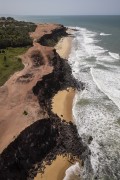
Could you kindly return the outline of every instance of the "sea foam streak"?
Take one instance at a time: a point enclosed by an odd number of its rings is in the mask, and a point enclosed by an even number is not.
[[[106,72],[98,69],[91,68],[91,73],[94,81],[102,92],[104,92],[118,107],[120,110],[120,90],[119,86],[120,88],[119,82],[120,84],[120,74],[116,72],[117,73],[113,72],[109,72],[105,73]],[[101,73],[102,73],[102,76],[98,75]]]
[[[112,35],[112,34],[100,33],[101,36],[108,36]]]
[[[80,170],[81,172],[80,168],[79,163],[76,163],[76,164],[67,169],[65,174],[66,174],[63,180],[68,180],[72,179],[79,180],[80,178]]]
[[[84,28],[76,27],[78,31],[74,32],[75,37],[73,41],[73,45],[69,60],[71,66],[73,71],[73,75],[79,80],[85,83],[85,90],[76,94],[74,102],[73,111],[73,115],[74,115],[79,134],[87,145],[90,136],[93,136],[93,141],[88,145],[91,151],[90,160],[91,165],[94,172],[91,179],[90,177],[90,173],[88,163],[85,164],[83,172],[83,179],[90,180],[96,176],[100,179],[109,179],[116,180],[120,179],[120,164],[119,160],[120,156],[120,149],[119,144],[120,134],[119,136],[120,128],[119,124],[120,118],[120,112],[117,106],[120,107],[120,70],[119,64],[116,65],[116,61],[119,63],[119,59],[117,59],[110,54],[108,50],[102,47],[98,46],[97,33],[88,30]]]
[[[120,59],[120,55],[116,53],[109,52],[109,55],[114,58],[116,59]]]

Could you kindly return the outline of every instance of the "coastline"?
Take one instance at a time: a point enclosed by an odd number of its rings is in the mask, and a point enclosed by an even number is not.
[[[52,111],[53,113],[58,115],[60,119],[64,120],[67,122],[73,122],[72,109],[73,100],[75,95],[75,90],[72,88],[66,88],[65,90],[59,91],[58,91],[52,99]],[[70,161],[70,160],[69,156],[65,157],[63,155],[61,156],[57,156],[55,160],[53,161],[51,165],[47,165],[46,164],[45,169],[43,174],[39,173],[37,175],[34,179],[35,180],[57,180],[61,180],[65,177],[65,173],[66,171],[72,164]],[[61,57],[66,60],[68,59],[71,50],[72,42],[72,37],[67,36],[69,37],[64,37],[59,41],[55,47],[56,51],[60,56]]]
[[[1,39],[0,58],[0,132],[0,180],[80,180],[120,179],[120,145],[119,141],[120,137],[120,112],[118,107],[120,103],[120,87],[119,75],[120,63],[120,40],[119,42],[120,33],[119,28],[120,16],[38,16],[14,16],[17,20],[6,15],[6,17],[0,17],[0,28]],[[71,2],[63,4],[63,8],[70,10]],[[51,3],[51,10],[49,6],[48,11],[52,11],[59,3]],[[46,9],[43,9],[43,5],[37,9],[41,9],[47,10],[47,4],[44,3]],[[54,24],[50,22],[63,23],[66,27],[61,24]],[[26,22],[27,20],[40,23]],[[59,6],[59,11],[63,10]],[[71,40],[72,42],[72,50],[71,47]]]
[[[70,157],[66,160],[64,169],[59,169],[59,163],[57,163],[59,172],[62,179],[65,174],[65,170],[69,167],[67,166],[69,158],[71,160],[81,159],[83,162],[85,157],[81,158],[82,153],[89,149],[87,148],[79,136],[75,125],[71,121],[67,122],[64,118],[63,122],[60,117],[56,113],[52,112],[52,101],[55,95],[59,94],[60,91],[68,90],[68,88],[81,90],[83,84],[75,79],[72,75],[72,71],[68,63],[64,58],[60,57],[54,48],[42,45],[33,41],[33,47],[27,52],[32,52],[25,55],[28,56],[29,54],[29,60],[31,60],[31,66],[25,71],[26,75],[31,70],[35,70],[36,74],[35,80],[34,82],[32,78],[33,85],[31,90],[37,101],[42,109],[43,117],[42,119],[37,120],[27,127],[23,129],[19,135],[10,143],[6,149],[5,148],[0,156],[1,159],[0,166],[1,177],[4,178],[9,177],[10,180],[14,177],[19,180],[28,178],[33,179],[35,178],[37,174],[42,173],[43,176],[46,171],[46,165],[49,165],[49,169],[53,161],[57,161],[57,155],[64,157]],[[50,38],[53,36],[53,38],[65,34],[66,28],[61,25],[61,30],[57,28],[57,32],[55,31],[50,34]],[[42,40],[43,44],[51,41],[46,34]],[[16,82],[19,83],[26,78],[25,74],[24,76],[18,77]],[[65,101],[66,102],[68,95],[72,91],[67,91],[67,93],[61,92],[64,93]],[[27,76],[29,81],[25,82],[29,85],[31,82],[31,76]],[[44,24],[44,28],[49,28],[49,24],[45,25]],[[70,44],[69,45],[66,51],[68,55]],[[16,163],[18,172],[16,175]],[[71,99],[71,108],[72,106],[72,97]],[[13,167],[11,172],[9,168]],[[55,37],[53,33],[57,33]],[[38,72],[43,73],[38,75]],[[72,111],[72,109],[68,111]],[[42,163],[45,162],[45,164]]]
[[[53,98],[52,103],[52,111],[56,114],[62,119],[66,120],[68,122],[73,122],[72,109],[72,105],[75,94],[75,90],[72,88],[67,88],[67,89],[60,91],[56,94],[55,95]],[[73,38],[69,36],[67,37],[65,37],[61,39],[55,47],[55,48],[57,52],[62,58],[67,59],[69,58],[69,55],[71,51],[72,41]]]
[[[66,120],[68,122],[73,122],[72,109],[73,100],[75,95],[75,90],[72,88],[67,88],[67,89],[60,91],[53,97],[52,104],[52,111],[56,114],[62,119]],[[69,58],[69,55],[71,51],[72,41],[73,38],[69,36],[67,37],[65,37],[61,39],[55,47],[55,48],[57,52],[62,58],[67,59]]]

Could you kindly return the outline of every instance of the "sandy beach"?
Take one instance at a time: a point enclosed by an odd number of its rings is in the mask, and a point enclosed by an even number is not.
[[[75,90],[71,88],[67,88],[66,90],[60,91],[55,95],[52,101],[52,111],[56,114],[62,119],[66,120],[68,122],[73,122],[72,109],[73,99],[75,95]],[[57,156],[56,160],[54,160],[50,166],[46,165],[45,171],[44,174],[39,174],[38,173],[34,180],[63,180],[64,176],[65,178],[65,173],[68,168],[72,165],[70,162],[68,157],[58,156]],[[56,48],[57,52],[62,58],[67,59],[68,59],[71,48],[72,37],[70,37],[68,36],[61,39],[58,43],[55,48]]]
[[[73,121],[72,110],[73,99],[75,94],[75,90],[71,88],[67,88],[66,90],[60,91],[55,95],[52,101],[52,111],[56,114],[62,119],[66,120],[67,122],[72,121]],[[63,58],[68,59],[71,49],[72,37],[68,37],[70,36],[63,38],[62,38],[55,47],[59,55]]]
[[[33,179],[36,180],[61,180],[63,179],[65,175],[65,171],[69,168],[71,164],[68,158],[66,157],[61,156],[57,156],[56,160],[52,162],[53,163],[49,166],[50,165],[46,165],[45,173],[43,174],[39,174]]]
[[[69,37],[65,37],[60,40],[55,47],[55,48],[57,52],[62,58],[67,59],[68,59],[71,49],[72,37],[68,36]]]
[[[52,111],[57,114],[60,118],[66,120],[67,122],[71,121],[73,122],[72,108],[73,100],[75,94],[75,90],[71,88],[66,89],[68,90],[59,91],[54,97],[52,103],[53,103],[52,106]]]

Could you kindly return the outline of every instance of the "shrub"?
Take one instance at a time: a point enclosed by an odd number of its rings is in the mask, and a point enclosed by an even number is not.
[[[28,115],[28,113],[25,109],[23,113],[24,115]]]

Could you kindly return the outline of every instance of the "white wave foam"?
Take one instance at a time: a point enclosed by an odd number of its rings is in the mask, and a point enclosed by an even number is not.
[[[101,36],[108,36],[112,35],[112,34],[100,33]]]
[[[120,100],[120,67],[116,65],[115,57],[112,57],[107,50],[97,45],[96,34],[95,32],[91,32],[84,28],[76,28],[79,30],[75,33],[76,37],[73,41],[73,45],[71,53],[69,60],[72,68],[73,74],[79,81],[85,82],[86,88],[82,93],[78,93],[75,97],[73,109],[73,113],[78,130],[80,136],[82,137],[83,141],[87,143],[90,136],[92,136],[93,140],[89,146],[91,153],[90,157],[93,170],[94,170],[94,174],[98,176],[98,179],[103,179],[107,175],[108,177],[116,180],[120,175],[118,172],[120,166],[120,162],[116,160],[120,158],[119,145],[120,133],[119,135],[120,128],[118,124],[118,120],[120,117],[120,112],[118,108],[114,105],[113,101],[116,101],[117,106],[119,106]],[[111,100],[107,98],[108,94],[115,100]],[[98,64],[102,64],[102,67],[98,66]],[[106,68],[101,69],[104,65]],[[90,69],[93,71],[90,74]]]
[[[97,69],[91,68],[91,74],[95,83],[96,83],[99,89],[103,92],[116,104],[119,109],[120,109],[120,84],[119,86],[120,80],[120,74],[113,72],[115,73],[111,72],[105,72],[107,71]],[[98,75],[101,74],[102,74],[102,76]]]
[[[72,180],[70,179],[75,180],[80,180],[81,179],[80,176],[80,171],[81,171],[78,161],[76,164],[71,166],[66,170],[64,179],[62,180]]]
[[[120,55],[116,53],[109,52],[109,55],[115,59],[118,59],[116,60],[120,59]]]

